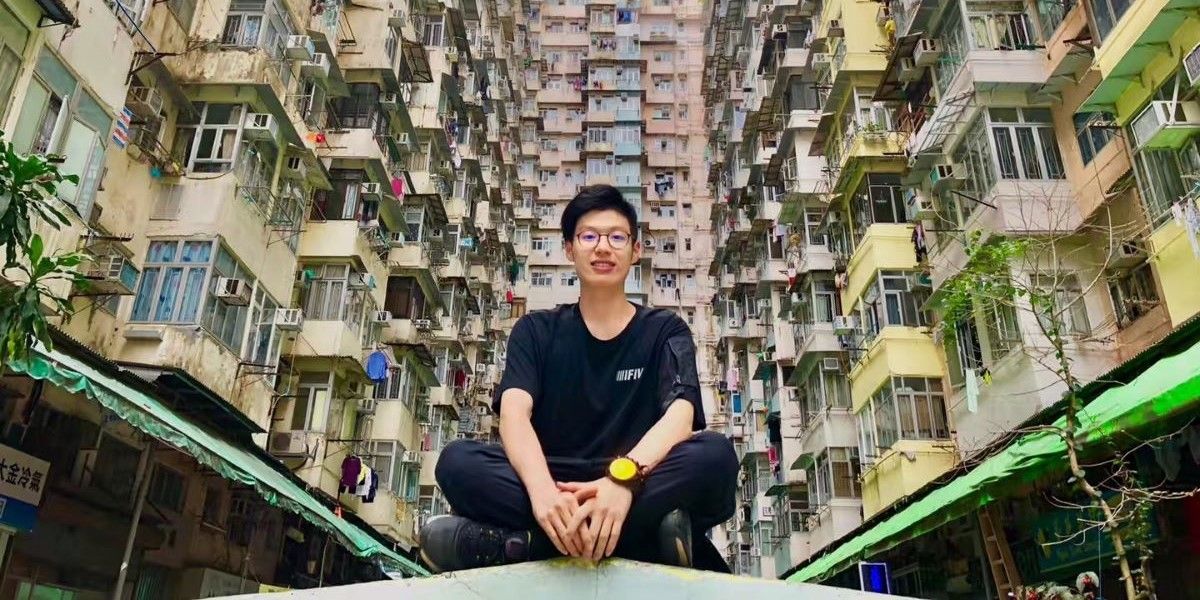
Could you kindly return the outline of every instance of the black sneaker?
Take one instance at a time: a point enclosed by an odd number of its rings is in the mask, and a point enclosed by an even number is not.
[[[439,573],[507,564],[526,561],[529,557],[530,535],[528,531],[509,531],[484,525],[459,516],[443,516],[429,521],[421,530],[419,536],[421,558],[431,571]]]
[[[687,512],[681,509],[676,509],[667,514],[663,519],[658,530],[658,539],[660,555],[664,564],[688,568],[693,567],[692,542],[692,528],[690,518]]]

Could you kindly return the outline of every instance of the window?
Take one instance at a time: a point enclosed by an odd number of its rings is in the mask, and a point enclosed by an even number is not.
[[[218,173],[232,171],[240,143],[243,117],[246,111],[245,105],[239,104],[197,103],[195,107],[200,119],[194,124],[185,124],[180,127],[175,139],[175,155],[186,163],[188,171],[200,173]]]
[[[1188,194],[1193,186],[1192,179],[1200,166],[1200,149],[1194,137],[1181,150],[1163,149],[1142,149],[1135,153],[1135,165],[1137,169],[1139,189],[1146,205],[1147,212],[1153,226],[1157,227],[1171,219],[1171,207],[1179,198]]]
[[[204,524],[219,528],[223,528],[225,523],[225,493],[223,480],[219,481],[211,481],[205,487],[205,495],[203,503],[201,519]]]
[[[531,285],[534,287],[551,287],[553,280],[552,273],[547,271],[531,271]]]
[[[658,273],[655,277],[656,286],[667,289],[675,289],[677,286],[677,274],[673,273]]]
[[[210,240],[189,241],[179,240],[158,240],[150,243],[131,317],[132,321],[167,323],[196,323],[203,303],[207,297],[211,297],[217,283],[208,284],[212,263],[214,242]],[[215,298],[210,298],[210,302],[215,302]]]
[[[926,326],[929,321],[927,312],[923,308],[928,296],[927,291],[910,289],[909,281],[910,273],[881,270],[876,281],[869,285],[864,293],[863,302],[866,319],[867,341],[872,340],[884,326],[902,326],[913,327]]]
[[[349,85],[349,95],[336,98],[330,101],[332,109],[331,120],[331,126],[339,128],[347,128],[370,129],[378,131],[388,131],[387,117],[381,109],[379,104],[381,92],[379,86],[373,83],[354,83]]]
[[[671,106],[656,106],[653,111],[653,118],[657,120],[667,120],[671,119]]]
[[[418,319],[426,316],[426,300],[424,291],[414,277],[398,276],[390,276],[388,280],[384,305],[384,309],[390,312],[394,319]]]
[[[0,5],[0,123],[4,122],[10,102],[10,95],[18,75],[29,36],[29,30],[20,23],[15,15],[6,7]]]
[[[564,287],[575,287],[579,281],[577,275],[574,271],[560,272],[560,284]]]
[[[1109,289],[1117,318],[1118,326],[1123,328],[1147,313],[1158,305],[1160,301],[1149,261],[1143,263],[1125,272],[1118,273],[1110,276]]]
[[[531,248],[533,252],[544,252],[548,254],[553,249],[553,242],[549,237],[541,236],[536,236],[532,238]]]
[[[955,162],[963,165],[967,173],[964,193],[974,198],[981,199],[992,190],[997,180],[995,163],[993,159],[985,120],[980,118],[970,126],[961,143],[953,154]],[[948,219],[959,225],[963,225],[979,204],[968,201],[951,191],[945,191],[938,198],[939,211]]]
[[[875,90],[868,88],[855,88],[856,121],[859,127],[864,128],[868,131],[887,131],[892,129],[890,111],[884,104],[873,100]]]
[[[1045,307],[1035,307],[1038,321],[1044,330],[1051,331],[1057,324],[1060,334],[1086,335],[1091,331],[1086,308],[1079,281],[1076,275],[1069,273],[1058,273],[1054,274],[1033,274],[1033,286],[1039,290],[1039,295],[1047,297],[1051,304]]]
[[[1089,14],[1093,17],[1097,32],[1102,42],[1115,26],[1131,5],[1130,0],[1091,0]]]
[[[167,7],[183,29],[185,34],[190,32],[196,7],[196,0],[167,0]]]
[[[1036,108],[988,108],[989,127],[1001,179],[1064,179],[1065,175],[1048,109]]]
[[[288,421],[290,430],[297,431],[303,431],[324,432],[329,422],[330,402],[330,395],[331,391],[328,373],[307,373],[301,372],[296,394],[292,401],[292,411]]]
[[[221,45],[237,47],[261,47],[273,52],[275,56],[281,56],[286,37],[292,33],[281,8],[272,0],[233,0],[227,15],[221,39]]]
[[[1083,164],[1088,165],[1093,159],[1115,136],[1115,132],[1112,128],[1096,126],[1096,122],[1115,122],[1115,117],[1109,113],[1101,112],[1078,113],[1073,116],[1077,142],[1079,147]]]
[[[39,56],[18,117],[12,140],[17,152],[37,154],[61,154],[66,158],[58,167],[61,173],[79,175],[79,185],[62,182],[57,189],[58,197],[75,208],[84,220],[89,217],[104,166],[105,143],[112,128],[112,121],[101,104],[80,87],[75,77],[49,49],[44,47]],[[8,33],[10,25],[4,24],[4,49],[0,50],[0,86],[11,86],[4,81],[5,56],[11,43],[20,41],[18,33]],[[8,98],[6,94],[0,100],[7,104]]]
[[[913,440],[948,439],[949,434],[940,379],[914,377],[894,377],[879,389],[857,415],[860,438],[860,454],[865,462],[872,462],[901,439]]]
[[[835,448],[828,448],[828,461],[832,474],[832,487],[833,497],[844,498],[856,498],[861,497],[861,489],[859,481],[859,464],[857,448]]]
[[[972,1],[967,3],[968,10],[967,17],[969,38],[973,49],[994,50],[1022,50],[1035,49],[1038,43],[1038,39],[1029,17],[1024,11],[1024,3],[1007,1],[995,2],[978,2]]]
[[[178,513],[182,511],[186,488],[184,477],[179,473],[161,464],[156,464],[147,492],[147,499],[154,507]]]
[[[424,46],[432,48],[441,48],[444,44],[444,25],[442,15],[427,15],[423,35]]]
[[[399,442],[391,440],[366,440],[364,444],[362,455],[363,460],[374,472],[379,479],[379,488],[388,490],[399,497],[402,493],[405,485],[405,480],[403,476],[404,466],[402,459],[404,448]]]
[[[319,264],[304,266],[305,271],[311,272],[313,277],[303,295],[303,306],[305,318],[316,321],[342,321],[355,330],[359,329],[365,303],[366,291],[352,288],[350,284],[352,279],[361,279],[362,275],[351,271],[347,264]]]

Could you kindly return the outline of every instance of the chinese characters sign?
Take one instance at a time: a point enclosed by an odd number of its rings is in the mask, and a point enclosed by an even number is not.
[[[42,497],[43,489],[48,480],[49,463],[4,445],[0,445],[0,496],[35,506],[39,504]]]

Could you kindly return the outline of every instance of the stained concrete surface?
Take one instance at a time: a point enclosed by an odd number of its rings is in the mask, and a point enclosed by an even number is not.
[[[717,574],[616,559],[603,561],[598,565],[579,559],[554,560],[444,574],[426,578],[387,581],[282,593],[236,596],[240,600],[591,600],[609,599],[632,600],[857,600],[900,598],[810,584],[785,583],[781,581]]]

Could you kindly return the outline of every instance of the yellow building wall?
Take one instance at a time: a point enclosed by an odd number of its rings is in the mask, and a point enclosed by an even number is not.
[[[1173,222],[1169,222],[1152,233],[1150,239],[1153,251],[1152,259],[1157,267],[1163,295],[1162,299],[1167,308],[1172,326],[1177,326],[1200,311],[1200,258],[1194,255],[1183,228]]]
[[[841,297],[844,314],[854,314],[859,298],[879,270],[908,270],[916,268],[917,264],[911,241],[912,226],[907,224],[880,224],[870,225],[851,257],[848,266],[848,281]]]
[[[864,521],[904,497],[915,492],[929,482],[946,472],[957,464],[957,454],[952,443],[947,442],[900,440],[863,474],[862,496]]]
[[[858,412],[891,375],[939,378],[943,377],[943,367],[938,348],[924,328],[889,326],[883,328],[861,359],[849,374],[852,399],[852,412]]]
[[[1180,57],[1186,54],[1200,42],[1200,22],[1194,19],[1185,22],[1168,40],[1170,48],[1162,47],[1138,77],[1133,78],[1116,102],[1116,114],[1118,122],[1125,125],[1138,113],[1149,99],[1152,92],[1156,89],[1174,73],[1179,65]],[[1140,34],[1162,5],[1167,4],[1166,0],[1143,0],[1132,7],[1107,39],[1097,56],[1096,64],[1100,65],[1101,73],[1107,75],[1125,51],[1118,52],[1122,46],[1127,49],[1135,36]]]

